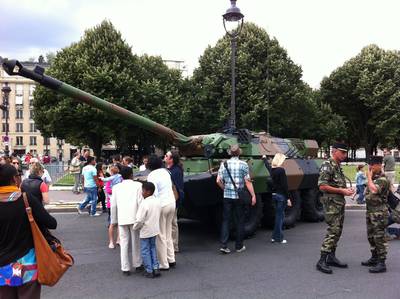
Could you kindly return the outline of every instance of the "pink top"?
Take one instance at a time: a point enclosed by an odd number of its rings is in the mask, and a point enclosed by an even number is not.
[[[109,208],[110,208],[111,204],[110,206],[110,200],[112,192],[112,188],[111,185],[112,181],[107,181],[109,182],[106,182],[104,189],[106,196],[106,207]]]

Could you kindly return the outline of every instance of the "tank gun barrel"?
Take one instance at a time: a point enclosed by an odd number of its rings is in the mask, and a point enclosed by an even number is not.
[[[0,58],[0,63],[2,64],[3,68],[10,76],[17,75],[30,79],[48,88],[65,95],[103,111],[111,114],[128,122],[158,135],[162,137],[166,137],[168,141],[177,146],[191,145],[193,141],[191,137],[188,137],[160,124],[121,107],[79,89],[68,84],[51,77],[44,74],[44,69],[37,64],[34,69],[27,68],[17,60],[2,59]]]

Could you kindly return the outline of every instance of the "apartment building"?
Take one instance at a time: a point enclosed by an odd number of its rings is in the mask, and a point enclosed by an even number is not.
[[[10,154],[15,153],[22,155],[30,152],[35,155],[43,155],[47,150],[51,156],[60,158],[64,161],[70,160],[71,152],[76,151],[76,148],[55,138],[44,138],[37,129],[34,121],[33,98],[33,93],[36,87],[35,81],[18,76],[9,76],[0,66],[0,87],[8,85],[11,89],[8,101],[8,125],[9,147]],[[2,137],[6,135],[7,127],[6,123],[7,111],[0,110],[1,133]],[[4,138],[0,138],[0,152],[5,150]],[[23,62],[24,65],[32,68],[39,63],[27,62]],[[3,94],[1,94],[0,103],[3,103]],[[40,65],[44,67],[49,66],[42,62]]]

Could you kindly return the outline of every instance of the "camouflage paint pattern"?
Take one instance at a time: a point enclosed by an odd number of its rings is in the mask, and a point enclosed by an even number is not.
[[[367,208],[366,215],[367,235],[370,246],[371,251],[375,251],[377,253],[378,259],[382,260],[386,260],[388,244],[385,238],[385,230],[388,223],[389,213],[387,205],[387,196],[389,191],[390,185],[389,181],[383,176],[379,176],[374,179],[374,183],[377,188],[377,193],[372,193],[367,186],[366,197],[366,206]]]
[[[320,200],[323,205],[325,217],[325,220],[328,226],[326,235],[321,246],[321,253],[327,253],[333,252],[336,250],[337,244],[342,234],[345,211],[345,199],[343,195],[337,194],[323,193]],[[346,188],[346,180],[340,166],[331,158],[322,163],[318,180],[318,186],[326,185],[338,188]]]

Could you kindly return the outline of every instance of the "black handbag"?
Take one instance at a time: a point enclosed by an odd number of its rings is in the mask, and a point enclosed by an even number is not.
[[[227,171],[233,185],[238,195],[238,202],[243,205],[250,205],[251,203],[251,197],[250,193],[246,187],[245,186],[242,188],[237,188],[237,187],[234,181],[228,168],[227,162],[224,162],[224,166]]]

